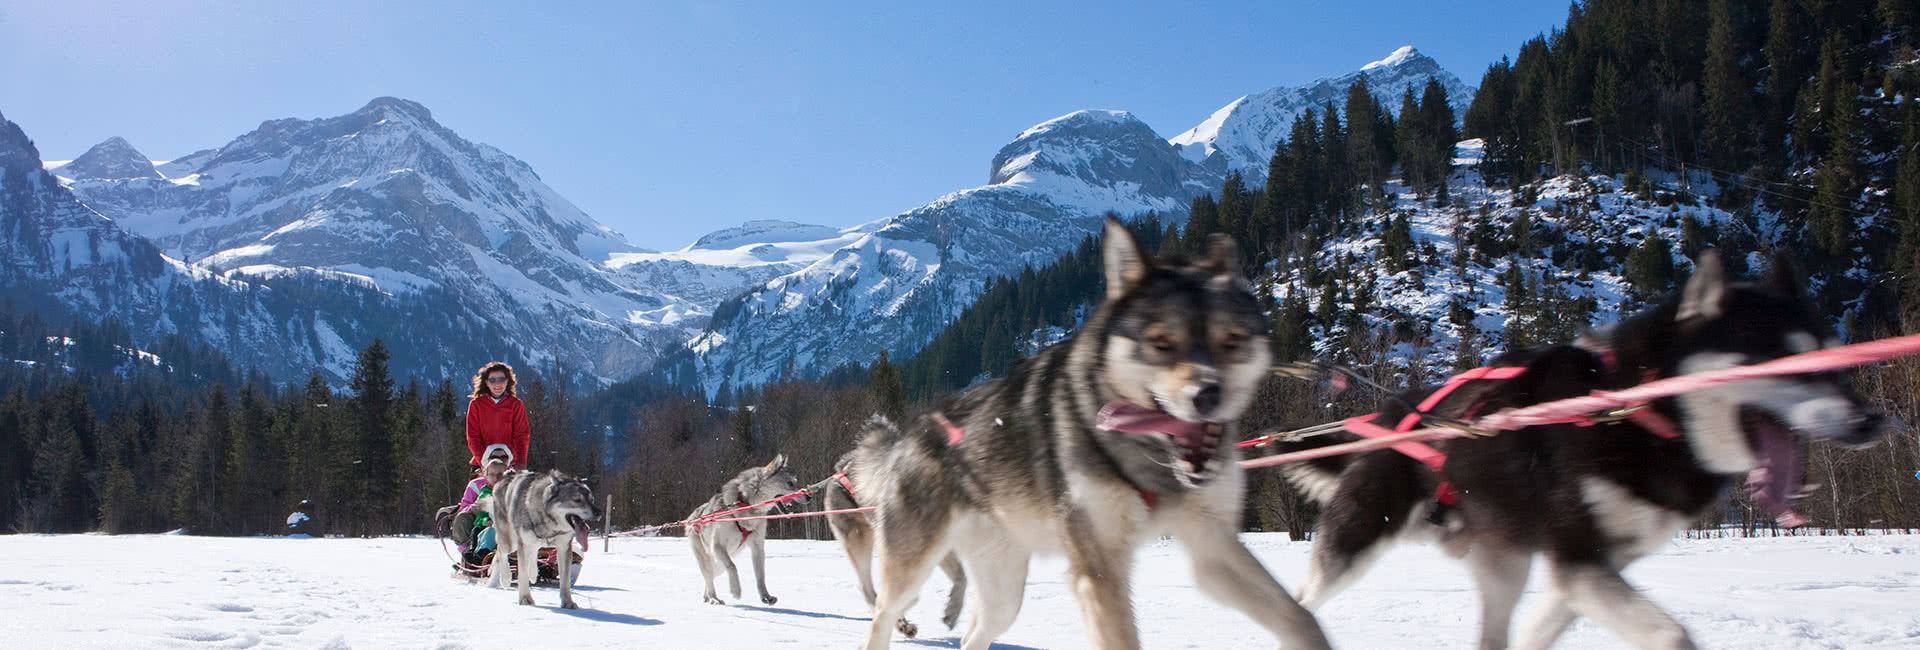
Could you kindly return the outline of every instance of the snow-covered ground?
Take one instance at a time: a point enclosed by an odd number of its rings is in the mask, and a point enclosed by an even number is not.
[[[698,573],[681,538],[618,539],[609,555],[596,539],[576,595],[582,610],[559,610],[556,590],[536,590],[537,607],[519,607],[512,594],[453,579],[438,542],[423,538],[323,539],[0,535],[0,553],[13,559],[0,567],[0,621],[7,621],[8,648],[133,647],[540,648],[845,648],[856,647],[866,630],[866,613],[843,555],[833,542],[775,541],[769,545],[770,588],[780,600],[773,608],[758,605],[749,575],[743,581],[750,604],[714,606],[700,602]],[[1628,578],[1677,615],[1705,648],[1883,648],[1920,646],[1920,537],[1892,536],[1679,541],[1630,569]],[[1320,617],[1335,645],[1346,648],[1471,647],[1476,636],[1477,601],[1462,567],[1426,546],[1407,546],[1390,553],[1368,577],[1323,609]],[[1162,542],[1142,550],[1134,595],[1146,648],[1273,648],[1273,641],[1241,615],[1197,593],[1178,545]],[[998,648],[1088,648],[1074,600],[1063,585],[1064,562],[1056,558],[1035,562],[1022,615]],[[1309,546],[1272,535],[1247,535],[1248,542],[1290,588],[1301,583]],[[942,630],[936,616],[947,583],[935,576],[910,617],[922,626],[923,641],[896,641],[896,647],[953,647],[959,633]],[[1619,640],[1583,620],[1557,648],[1620,647]],[[1519,619],[1525,621],[1541,581],[1538,571]]]

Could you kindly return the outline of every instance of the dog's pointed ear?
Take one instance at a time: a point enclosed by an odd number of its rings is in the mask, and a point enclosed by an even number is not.
[[[777,471],[787,466],[787,460],[783,453],[775,455],[777,456],[766,466],[771,470]]]
[[[1806,289],[1796,264],[1792,260],[1784,251],[1776,252],[1772,261],[1767,282],[1768,287],[1782,297],[1798,299],[1805,297]]]
[[[1110,216],[1105,219],[1104,229],[1103,260],[1106,284],[1106,297],[1110,300],[1120,297],[1146,277],[1152,263],[1128,229],[1116,218]]]
[[[1728,292],[1728,284],[1723,264],[1717,251],[1710,249],[1703,251],[1695,263],[1695,270],[1682,291],[1681,299],[1676,315],[1676,321],[1685,322],[1716,317],[1723,313]]]
[[[1211,270],[1217,276],[1238,275],[1242,265],[1242,258],[1237,244],[1231,237],[1221,233],[1214,233],[1209,236],[1208,258],[1205,266]]]

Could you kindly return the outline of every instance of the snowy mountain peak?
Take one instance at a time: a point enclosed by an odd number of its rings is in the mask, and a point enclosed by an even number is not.
[[[358,115],[366,115],[384,113],[389,113],[413,117],[424,120],[432,120],[431,111],[420,103],[410,100],[387,96],[381,96],[373,99],[354,113]]]
[[[1241,172],[1254,185],[1264,184],[1269,159],[1277,145],[1287,137],[1293,123],[1304,111],[1321,109],[1329,104],[1342,111],[1349,86],[1364,78],[1371,92],[1391,111],[1399,110],[1401,94],[1410,91],[1417,97],[1430,79],[1438,81],[1446,91],[1457,121],[1462,115],[1475,90],[1410,45],[1400,47],[1385,58],[1367,64],[1358,71],[1297,86],[1275,88],[1236,99],[1194,127],[1169,140],[1186,159],[1214,168]]]
[[[781,220],[751,220],[740,226],[718,230],[703,236],[685,250],[729,250],[752,244],[814,241],[835,238],[841,236],[841,229],[822,225],[804,224]]]
[[[1416,58],[1431,60],[1418,52],[1412,45],[1405,45],[1397,49],[1386,58],[1369,63],[1362,67],[1363,71],[1384,67],[1388,67],[1401,65]]]
[[[1046,177],[1072,179],[1089,187],[1110,187],[1119,182],[1135,182],[1147,195],[1168,196],[1182,193],[1187,166],[1152,128],[1129,112],[1110,110],[1081,110],[1048,120],[1026,130],[997,153],[991,164],[990,185],[1043,182]]]
[[[151,161],[123,138],[114,136],[94,146],[72,161],[59,168],[59,175],[75,179],[162,179],[162,175],[155,169]]]

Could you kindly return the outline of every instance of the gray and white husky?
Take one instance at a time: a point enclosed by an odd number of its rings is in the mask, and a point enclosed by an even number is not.
[[[855,571],[859,586],[869,608],[874,606],[876,598],[871,569],[874,539],[870,515],[866,513],[828,515],[829,527],[846,552]],[[827,510],[849,510],[861,507],[858,494],[864,494],[862,477],[868,474],[858,449],[843,455],[836,464],[836,471],[846,480],[830,482],[824,488],[823,501]],[[951,630],[956,624],[963,605],[966,582],[965,572],[956,554],[949,553],[941,560],[940,567],[951,583],[946,606],[941,620]],[[862,436],[895,436],[893,423],[882,415],[876,414],[867,423]],[[903,617],[897,621],[896,629],[909,638],[917,635],[919,628]]]
[[[711,604],[725,604],[716,594],[713,584],[716,571],[724,568],[732,597],[741,598],[741,585],[732,556],[744,547],[750,548],[760,600],[767,605],[774,605],[778,600],[767,591],[765,563],[765,538],[766,520],[711,523],[689,526],[687,536],[704,580],[704,601]],[[724,484],[720,492],[692,512],[687,519],[692,520],[717,512],[755,504],[800,490],[802,486],[782,453],[766,465],[749,468]],[[788,503],[805,504],[811,497],[803,495],[792,501],[761,506],[726,515],[727,518],[760,516],[775,508],[786,510]]]
[[[961,647],[983,650],[1012,624],[1021,606],[1030,558],[1034,553],[1064,553],[1071,585],[1096,648],[1118,649],[1139,647],[1131,591],[1134,550],[1144,542],[1169,533],[1187,548],[1199,588],[1246,614],[1291,648],[1324,648],[1328,645],[1313,615],[1296,603],[1239,540],[1244,488],[1235,424],[1269,370],[1268,327],[1231,240],[1216,236],[1205,260],[1149,259],[1123,225],[1109,218],[1103,246],[1106,297],[1074,337],[1022,361],[1006,376],[945,400],[896,433],[885,427],[870,428],[859,453],[875,459],[862,482],[862,501],[874,506],[874,568],[879,588],[866,648],[882,649],[933,567],[951,551],[960,555],[977,605]]]
[[[1743,474],[1756,501],[1783,513],[1798,485],[1801,440],[1830,440],[1849,445],[1868,445],[1880,438],[1882,417],[1853,394],[1843,373],[1820,373],[1744,381],[1654,401],[1647,407],[1660,418],[1632,419],[1590,426],[1570,424],[1531,427],[1484,438],[1461,438],[1434,444],[1447,455],[1439,473],[1397,452],[1386,450],[1285,465],[1288,480],[1325,505],[1301,602],[1315,609],[1353,581],[1396,538],[1411,533],[1437,533],[1450,553],[1466,558],[1482,597],[1481,648],[1508,648],[1510,620],[1537,554],[1550,570],[1542,613],[1512,648],[1546,648],[1579,616],[1586,616],[1637,648],[1692,648],[1686,629],[1620,575],[1626,565],[1658,548],[1714,506]],[[1643,383],[1649,380],[1766,361],[1837,344],[1825,319],[1811,308],[1793,271],[1782,259],[1765,284],[1730,283],[1716,254],[1708,251],[1679,295],[1575,344],[1508,352],[1491,365],[1525,367],[1523,374],[1503,381],[1476,381],[1442,399],[1431,412],[1450,417],[1464,417]],[[1275,445],[1281,452],[1344,442],[1339,435]],[[1450,486],[1455,506],[1433,514],[1442,476]],[[1374,422],[1392,428],[1406,412],[1390,406]],[[1418,403],[1431,389],[1409,393],[1402,402]]]
[[[587,522],[598,520],[602,513],[586,483],[555,470],[542,473],[521,471],[509,474],[482,503],[480,508],[492,514],[496,546],[489,586],[500,587],[504,576],[510,575],[508,555],[517,552],[519,604],[532,606],[531,586],[538,576],[537,554],[541,547],[556,548],[556,560],[562,609],[578,608],[571,597],[573,543],[587,544],[588,533]]]

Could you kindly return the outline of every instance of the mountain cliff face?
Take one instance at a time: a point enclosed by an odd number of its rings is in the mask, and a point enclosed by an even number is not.
[[[1228,172],[1242,172],[1255,186],[1263,183],[1268,159],[1296,116],[1308,108],[1344,101],[1347,86],[1364,75],[1378,97],[1396,97],[1409,87],[1417,94],[1430,78],[1439,79],[1459,113],[1473,92],[1431,59],[1407,47],[1354,73],[1297,87],[1278,88],[1241,98],[1176,138],[1165,140],[1128,112],[1103,110],[1079,111],[1033,126],[1001,149],[993,159],[987,185],[951,194],[877,224],[859,239],[804,268],[769,280],[717,315],[708,331],[692,339],[694,358],[671,370],[683,380],[694,378],[710,393],[727,386],[760,384],[791,370],[804,375],[871,361],[882,349],[901,359],[920,349],[974,300],[992,279],[1049,263],[1098,230],[1100,216],[1109,211],[1128,216],[1154,212],[1179,221],[1193,198],[1218,191]]]
[[[1307,110],[1322,110],[1329,102],[1338,110],[1343,110],[1348,87],[1364,77],[1371,92],[1393,113],[1400,109],[1399,97],[1410,91],[1417,99],[1430,78],[1438,81],[1445,90],[1457,121],[1473,98],[1474,89],[1411,46],[1403,46],[1384,59],[1370,63],[1352,73],[1299,86],[1275,88],[1242,97],[1221,108],[1204,121],[1170,140],[1184,157],[1216,169],[1241,172],[1251,185],[1264,185],[1268,164],[1276,146],[1285,140],[1295,119]]]
[[[1017,135],[993,157],[985,185],[948,194],[902,214],[843,229],[760,219],[712,233],[678,252],[640,250],[557,194],[526,164],[494,148],[461,138],[415,102],[382,97],[351,113],[331,118],[271,120],[226,144],[156,164],[120,137],[107,140],[71,162],[43,165],[15,126],[14,173],[8,177],[9,287],[49,309],[155,323],[152,334],[182,333],[216,344],[235,359],[286,378],[318,366],[337,380],[350,369],[355,351],[381,336],[394,351],[396,372],[434,377],[462,374],[481,359],[502,358],[544,366],[558,364],[601,382],[631,377],[671,357],[674,374],[709,389],[766,382],[789,370],[810,374],[871,359],[883,349],[904,357],[921,347],[996,278],[1053,261],[1098,228],[1101,215],[1157,213],[1177,222],[1195,197],[1215,191],[1230,171],[1246,173],[1255,183],[1282,131],[1300,110],[1339,98],[1350,81],[1364,75],[1382,98],[1439,78],[1459,105],[1471,91],[1424,55],[1406,48],[1351,75],[1245,96],[1170,142],[1126,111],[1082,110],[1044,122]]]

